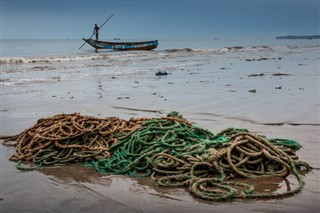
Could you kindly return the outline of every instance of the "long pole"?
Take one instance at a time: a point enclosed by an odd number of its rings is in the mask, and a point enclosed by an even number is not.
[[[110,20],[113,15],[113,13],[99,28],[101,29],[105,24],[106,23]],[[79,49],[80,49],[88,42],[84,42],[80,47]],[[89,40],[90,39],[94,36],[95,32],[90,36]]]

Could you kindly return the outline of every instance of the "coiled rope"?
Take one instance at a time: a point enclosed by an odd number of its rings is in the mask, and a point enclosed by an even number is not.
[[[10,157],[10,160],[18,161],[17,167],[20,169],[31,170],[42,165],[50,165],[63,164],[73,162],[82,162],[91,159],[110,158],[109,146],[117,142],[117,137],[126,135],[138,128],[144,120],[144,118],[136,119],[131,119],[128,121],[114,117],[102,119],[89,116],[80,115],[78,112],[73,114],[61,114],[46,118],[39,119],[34,126],[17,135],[11,136],[2,136],[1,139],[4,139],[3,145],[16,146],[16,153]],[[37,167],[21,167],[21,161],[32,161]]]
[[[291,195],[300,191],[304,185],[304,181],[297,171],[301,168],[312,169],[308,164],[299,160],[295,152],[302,146],[297,141],[282,139],[268,139],[264,136],[252,134],[248,130],[229,128],[215,135],[209,131],[195,126],[176,112],[173,112],[162,118],[133,118],[128,121],[114,117],[98,118],[77,114],[62,114],[47,118],[40,119],[34,126],[17,135],[11,136],[1,136],[4,145],[16,146],[16,153],[11,156],[10,160],[17,161],[17,168],[24,170],[35,169],[43,165],[57,165],[69,163],[83,163],[102,173],[126,175],[136,177],[151,177],[160,187],[187,187],[192,195],[207,200],[227,200],[237,198],[276,198]],[[285,179],[290,173],[296,177],[298,184],[295,189],[282,192],[258,193],[252,185],[243,182],[240,180],[261,177],[279,177]],[[33,162],[34,166],[22,166],[21,163],[26,161]]]

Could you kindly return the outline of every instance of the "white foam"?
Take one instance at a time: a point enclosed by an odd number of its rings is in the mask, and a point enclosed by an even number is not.
[[[33,57],[29,58],[19,57],[10,57],[0,58],[0,63],[3,64],[35,63],[52,63],[57,62],[80,61],[88,60],[105,59],[121,59],[126,60],[131,59],[135,60],[144,59],[155,59],[164,57],[168,57],[172,58],[177,57],[190,56],[208,54],[221,54],[243,52],[255,52],[260,51],[281,50],[285,51],[289,49],[299,49],[304,48],[315,49],[313,48],[319,49],[319,45],[302,45],[298,48],[295,46],[288,46],[284,45],[280,46],[259,46],[235,46],[219,48],[203,49],[191,49],[187,48],[177,49],[169,49],[154,51],[136,51],[126,52],[118,51],[104,53],[102,52],[97,54],[95,53],[86,53],[77,55],[65,56],[43,57]]]
[[[105,57],[102,55],[77,55],[73,56],[69,56],[53,57],[35,57],[31,58],[15,57],[9,57],[1,58],[0,61],[1,64],[10,64],[29,63],[41,63],[46,62],[44,63],[57,62],[75,61],[86,60],[92,60],[101,58]]]
[[[0,64],[12,64],[23,63],[27,63],[28,61],[28,60],[22,57],[3,57],[5,58],[0,58]]]

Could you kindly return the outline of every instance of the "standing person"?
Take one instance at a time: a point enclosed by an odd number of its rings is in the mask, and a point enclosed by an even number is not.
[[[96,41],[98,41],[99,35],[99,31],[100,29],[96,23],[95,25],[93,33],[96,35]]]

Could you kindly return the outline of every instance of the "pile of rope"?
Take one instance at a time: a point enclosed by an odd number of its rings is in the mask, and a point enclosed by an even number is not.
[[[86,164],[93,167],[98,171],[111,174],[121,174],[136,177],[143,177],[150,176],[152,172],[152,168],[150,164],[150,160],[152,156],[158,153],[169,153],[175,156],[182,156],[194,154],[201,154],[207,149],[206,144],[210,142],[213,138],[213,134],[206,130],[194,126],[183,118],[169,115],[168,117],[155,119],[147,119],[138,129],[128,136],[126,137],[119,138],[117,143],[110,147],[110,151],[112,154],[111,158],[104,158],[97,160],[94,159]]]
[[[110,158],[109,147],[116,143],[119,137],[122,137],[136,130],[145,119],[144,118],[136,119],[131,119],[128,121],[114,117],[110,117],[102,119],[89,116],[84,116],[77,113],[72,114],[61,114],[46,118],[39,119],[34,126],[17,135],[11,136],[1,136],[0,138],[4,140],[3,144],[9,146],[16,146],[16,153],[10,157],[10,160],[18,161],[17,168],[24,170],[32,170],[42,165],[53,165],[78,162],[83,162],[90,159]],[[21,167],[21,161],[31,161],[37,166],[33,167]]]
[[[277,198],[290,195],[299,191],[303,188],[304,183],[296,168],[303,166],[308,169],[312,169],[309,165],[303,162],[299,161],[297,156],[292,153],[290,149],[276,146],[261,137],[245,132],[240,132],[232,137],[230,142],[223,144],[221,148],[216,148],[213,146],[200,156],[185,155],[185,156],[178,158],[165,153],[160,153],[153,156],[151,162],[154,171],[151,177],[156,181],[159,186],[171,187],[176,186],[185,186],[189,187],[190,192],[196,196],[206,200],[225,200],[235,198]],[[299,184],[295,189],[281,193],[274,192],[268,193],[256,193],[253,186],[236,180],[243,178],[272,177],[287,177],[291,172],[297,179]]]
[[[307,163],[300,161],[295,153],[301,146],[297,141],[282,139],[268,139],[264,136],[251,134],[248,130],[229,128],[215,135],[209,131],[195,126],[176,112],[171,112],[166,117],[158,118],[144,118],[125,120],[113,117],[101,119],[77,114],[62,114],[47,118],[40,119],[34,126],[15,136],[3,137],[5,145],[12,145],[16,147],[16,152],[10,159],[18,162],[17,169],[33,169],[43,165],[55,165],[79,162],[91,167],[102,173],[126,175],[136,177],[151,177],[160,187],[188,187],[191,194],[204,200],[227,200],[235,198],[273,198],[290,195],[300,191],[305,185],[297,170],[301,168],[312,169]],[[264,193],[257,192],[252,185],[239,181],[244,178],[273,177],[286,178],[290,174],[294,175],[299,183],[295,189],[280,193],[276,192]],[[21,161],[32,161],[36,167],[26,167],[21,165]]]

